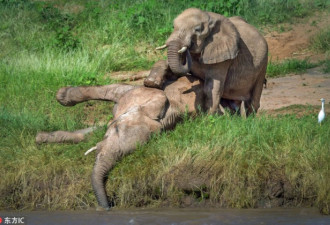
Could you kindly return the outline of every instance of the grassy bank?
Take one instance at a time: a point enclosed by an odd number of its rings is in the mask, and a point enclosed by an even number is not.
[[[307,69],[313,68],[321,64],[323,64],[323,62],[317,63],[312,63],[307,60],[292,59],[288,59],[281,62],[276,62],[270,61],[267,66],[267,77],[275,77],[284,76],[291,73],[302,74],[300,73],[306,72]]]
[[[329,183],[330,139],[329,119],[320,127],[314,115],[297,118],[293,115],[275,117],[263,116],[256,118],[249,118],[202,116],[193,121],[188,119],[177,127],[174,131],[155,136],[149,144],[142,146],[133,154],[123,159],[109,175],[107,186],[109,196],[118,207],[146,206],[177,206],[204,205],[232,207],[301,206],[310,206],[319,207],[325,213],[329,212]],[[35,146],[33,132],[23,131],[24,135],[12,139],[10,145],[1,150],[2,164],[0,173],[7,175],[1,178],[0,192],[2,197],[0,204],[1,209],[29,209],[33,208],[60,209],[79,209],[94,206],[96,201],[91,189],[90,178],[94,157],[91,153],[87,158],[82,154],[89,146],[93,146],[101,138],[103,131],[101,130],[91,136],[88,142],[75,145],[64,144]]]
[[[329,140],[330,130],[327,123],[322,128],[315,125],[315,116],[307,116],[299,119],[294,116],[287,116],[276,118],[263,116],[246,120],[236,117],[210,117],[206,116],[193,121],[187,121],[183,124],[178,126],[175,131],[157,137],[149,144],[143,147],[135,154],[123,160],[110,175],[107,189],[118,205],[131,206],[137,206],[149,203],[167,204],[177,206],[185,205],[187,196],[193,196],[198,203],[205,201],[218,206],[237,207],[292,206],[318,206],[328,213],[329,209],[330,195],[328,186],[329,180],[329,159],[330,144]]]
[[[66,144],[37,146],[34,141],[37,131],[72,130],[86,127],[85,120],[91,123],[111,117],[111,104],[98,102],[86,103],[70,108],[61,107],[55,100],[56,89],[67,85],[86,85],[109,84],[112,80],[103,75],[113,71],[147,69],[156,61],[165,57],[162,53],[154,51],[155,46],[163,44],[172,29],[172,19],[185,8],[196,7],[228,15],[240,15],[257,26],[277,23],[312,14],[313,10],[326,8],[327,1],[286,1],[241,0],[225,1],[225,5],[219,1],[146,1],[69,1],[42,1],[0,0],[0,175],[0,209],[76,209],[94,206],[96,202],[90,183],[90,175],[94,159],[92,155],[84,157],[82,153],[103,138],[104,128],[94,134],[85,142],[75,145]],[[155,137],[150,143],[122,161],[109,176],[108,193],[118,206],[165,205],[177,206],[183,205],[187,196],[193,196],[194,201],[234,207],[253,207],[277,201],[294,206],[313,205],[329,213],[329,190],[327,186],[329,174],[329,121],[319,127],[311,115],[299,119],[292,116],[277,118],[262,117],[243,120],[239,118],[211,117],[204,116],[193,122],[188,120],[172,132]],[[182,174],[187,174],[187,179],[198,178],[192,188],[180,186],[179,175],[182,179]],[[277,196],[271,189],[276,189],[279,184],[281,190]]]

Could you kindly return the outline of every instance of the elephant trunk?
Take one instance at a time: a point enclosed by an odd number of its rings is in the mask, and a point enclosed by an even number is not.
[[[173,73],[179,75],[188,73],[190,71],[191,67],[192,60],[188,49],[181,53],[177,52],[184,47],[182,44],[179,40],[175,40],[168,43],[168,51],[167,53],[169,66]]]
[[[99,205],[100,206],[106,210],[109,210],[110,208],[107,197],[105,187],[106,176],[111,168],[112,168],[114,164],[112,159],[104,155],[98,154],[96,158],[96,162],[95,162],[92,174],[92,186]]]

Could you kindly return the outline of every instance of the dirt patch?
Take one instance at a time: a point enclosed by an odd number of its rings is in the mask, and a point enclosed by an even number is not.
[[[278,109],[292,105],[315,105],[320,106],[321,104],[320,99],[323,98],[326,100],[326,104],[330,104],[330,74],[324,74],[321,72],[321,68],[314,68],[301,75],[295,75],[278,78],[268,79],[267,86],[263,91],[261,99],[260,111],[269,111]],[[329,107],[325,108],[329,113],[330,111]],[[320,107],[317,108],[319,111]]]
[[[270,60],[274,61],[287,59],[290,58],[304,59],[308,58],[312,61],[317,61],[325,59],[325,54],[316,54],[309,47],[310,43],[310,39],[318,33],[325,29],[330,29],[330,19],[329,12],[316,12],[314,16],[298,20],[296,24],[280,24],[276,29],[280,31],[273,31],[266,34],[265,37],[268,43]]]

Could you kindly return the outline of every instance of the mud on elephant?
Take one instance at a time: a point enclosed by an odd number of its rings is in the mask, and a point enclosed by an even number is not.
[[[167,55],[167,61],[161,61],[155,64],[155,67],[161,68],[168,73],[151,73],[145,80],[144,85],[148,87],[156,87],[161,89],[166,76],[161,75],[172,73],[170,74],[178,76],[189,73],[204,80],[204,93],[206,97],[205,105],[210,114],[219,112],[219,104],[222,98],[238,101],[244,101],[245,106],[248,115],[258,110],[260,105],[260,98],[264,83],[268,57],[268,49],[266,41],[263,37],[255,28],[239,17],[235,17],[227,18],[219,14],[203,11],[195,8],[191,8],[182,12],[174,21],[174,30],[164,45],[156,49],[161,49],[168,48]]]
[[[204,107],[203,83],[201,80],[191,76],[184,76],[174,81],[167,80],[164,86],[164,90],[124,84],[114,84],[102,86],[86,87],[66,87],[59,90],[56,97],[60,104],[67,106],[73,106],[78,103],[90,100],[104,100],[116,102],[113,112],[114,118],[108,125],[108,129],[102,141],[85,153],[96,150],[96,158],[92,174],[92,184],[99,206],[104,209],[109,209],[110,205],[107,199],[105,188],[105,178],[110,170],[114,167],[115,163],[124,156],[134,151],[138,144],[142,144],[148,141],[152,133],[160,132],[164,130],[172,129],[181,119],[183,114],[194,115]],[[56,142],[71,142],[76,143],[82,141],[88,133],[93,131],[96,128],[88,128],[73,132],[61,131],[57,131],[49,133],[43,132],[39,133],[36,138],[37,143]],[[235,111],[236,109],[238,102],[222,99],[223,106]]]

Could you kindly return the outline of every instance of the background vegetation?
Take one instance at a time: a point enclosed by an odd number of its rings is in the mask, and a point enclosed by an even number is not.
[[[64,1],[0,0],[0,171],[0,209],[17,209],[46,208],[54,209],[83,208],[94,205],[96,201],[92,192],[89,178],[93,162],[93,156],[83,157],[82,153],[102,138],[104,129],[92,135],[88,141],[77,145],[46,145],[38,146],[33,142],[37,131],[70,130],[86,127],[85,121],[96,122],[110,117],[111,108],[108,103],[88,103],[65,109],[57,103],[54,96],[58,88],[69,85],[85,85],[108,84],[115,81],[103,74],[115,71],[147,69],[156,61],[166,56],[154,50],[156,46],[162,45],[171,32],[173,18],[188,7],[196,7],[230,16],[240,15],[259,28],[283,22],[293,22],[295,18],[312,15],[315,10],[329,10],[328,0],[233,0],[213,1],[189,0],[179,1],[169,0],[77,1]],[[225,202],[234,207],[256,207],[256,196],[265,195],[265,179],[273,174],[284,174],[287,180],[296,188],[295,205],[299,205],[311,198],[310,204],[319,206],[325,212],[329,212],[329,179],[329,138],[329,123],[317,128],[312,117],[296,118],[292,116],[281,118],[263,117],[259,119],[222,118],[204,117],[194,122],[189,121],[180,126],[176,131],[156,137],[152,142],[121,162],[111,175],[108,187],[110,196],[116,196],[115,201],[118,206],[142,205],[168,200],[170,205],[178,205],[185,194],[173,185],[163,190],[161,179],[178,163],[192,163],[197,168],[206,163],[214,175],[211,184],[198,194],[213,201]],[[284,63],[270,63],[269,74],[275,76],[293,71],[280,68],[310,68],[309,62],[290,61],[288,66]],[[328,30],[312,40],[315,51],[322,51],[330,46]],[[235,194],[229,199],[229,191],[234,189]],[[195,130],[190,135],[186,130]],[[144,168],[147,162],[151,167]],[[205,124],[209,127],[203,132]],[[133,170],[142,172],[137,175]],[[244,138],[244,142],[237,141]]]

